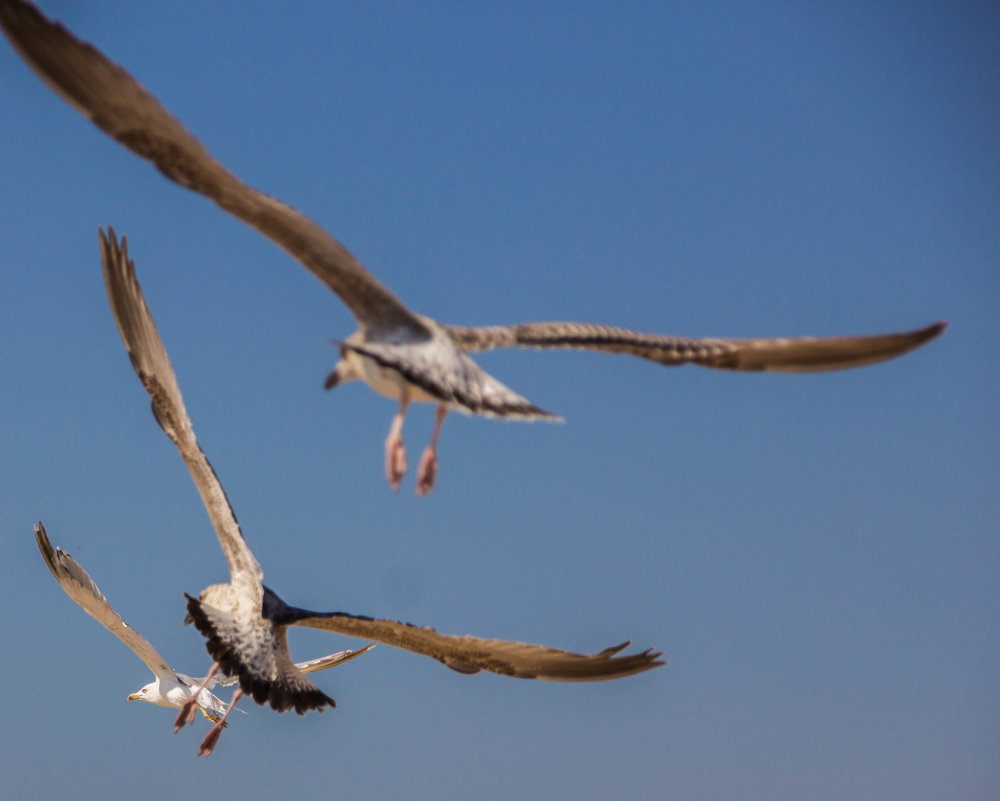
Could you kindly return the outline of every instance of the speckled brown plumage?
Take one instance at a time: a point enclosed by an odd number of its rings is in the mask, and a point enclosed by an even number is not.
[[[381,642],[429,656],[463,674],[485,670],[511,676],[562,681],[592,681],[623,677],[662,665],[661,653],[648,650],[634,654],[619,655],[625,644],[588,656],[548,647],[507,641],[443,635],[424,627],[344,613],[312,612],[289,606],[262,584],[263,572],[243,536],[221,484],[196,439],[173,369],[147,306],[124,240],[120,244],[111,229],[100,237],[103,270],[111,308],[134,369],[152,399],[157,420],[178,449],[203,500],[230,568],[230,582],[207,586],[197,598],[188,596],[188,615],[207,640],[206,647],[218,668],[239,678],[240,687],[229,708],[243,692],[260,704],[268,703],[278,712],[293,708],[299,713],[335,705],[334,701],[304,677],[289,658],[286,630],[289,625],[307,626]],[[203,742],[202,753],[210,753],[221,729],[213,729]],[[184,725],[193,709],[179,715],[176,727]]]

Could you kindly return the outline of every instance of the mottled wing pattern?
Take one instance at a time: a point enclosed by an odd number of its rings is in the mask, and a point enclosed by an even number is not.
[[[249,621],[241,621],[226,612],[204,603],[190,596],[186,596],[188,613],[199,632],[207,638],[207,650],[225,673],[238,677],[241,689],[259,704],[269,703],[278,713],[293,708],[301,715],[311,709],[321,710],[326,706],[336,707],[336,701],[323,693],[293,667],[289,655],[285,630],[262,617]]]
[[[442,326],[462,349],[470,351],[515,347],[575,349],[632,355],[665,365],[695,364],[712,368],[748,371],[805,372],[842,369],[876,363],[902,355],[939,335],[948,324],[941,322],[913,331],[867,336],[773,338],[687,338],[645,333],[599,324],[564,322],[542,322],[488,327]]]

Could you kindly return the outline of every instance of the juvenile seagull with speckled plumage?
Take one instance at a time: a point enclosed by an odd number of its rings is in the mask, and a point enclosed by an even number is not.
[[[214,661],[206,682],[220,670],[240,679],[226,716],[244,692],[260,704],[269,703],[278,712],[293,708],[299,713],[335,705],[335,701],[312,684],[290,660],[286,632],[289,625],[300,625],[381,642],[432,657],[460,673],[472,674],[484,670],[515,677],[568,681],[595,681],[630,676],[662,665],[661,653],[650,650],[618,656],[628,642],[588,656],[543,646],[499,640],[442,635],[431,629],[395,621],[341,613],[319,613],[289,606],[262,584],[263,572],[244,538],[221,484],[196,439],[177,380],[142,293],[123,238],[120,244],[111,229],[100,233],[103,274],[113,315],[134,369],[150,397],[156,421],[178,449],[203,500],[230,568],[230,582],[209,586],[196,598],[188,596],[187,609],[191,620],[208,641],[207,648]],[[178,716],[175,729],[194,721],[200,686]],[[225,714],[204,739],[199,754],[210,754],[221,733]]]
[[[696,339],[643,333],[589,323],[538,323],[480,328],[447,326],[411,311],[336,239],[299,211],[245,184],[219,162],[160,102],[121,67],[22,0],[1,0],[0,22],[15,48],[64,99],[122,145],[152,162],[168,178],[205,196],[285,249],[341,298],[358,320],[359,330],[340,343],[341,359],[326,380],[327,389],[356,378],[399,403],[385,445],[385,470],[390,486],[397,490],[408,466],[402,438],[403,421],[411,400],[438,404],[432,435],[419,464],[416,486],[418,496],[430,492],[436,482],[438,437],[448,410],[507,419],[554,420],[561,419],[529,402],[480,369],[467,352],[503,347],[568,348],[628,354],[666,365],[690,363],[721,369],[798,372],[833,370],[869,364],[899,356],[942,333],[944,322],[913,331],[883,335],[822,338]]]

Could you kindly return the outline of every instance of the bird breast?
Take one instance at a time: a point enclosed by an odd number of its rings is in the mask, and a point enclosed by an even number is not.
[[[353,366],[368,385],[376,392],[387,397],[398,400],[402,397],[404,390],[408,391],[411,401],[426,403],[437,403],[438,399],[415,385],[407,381],[400,372],[390,367],[379,364],[375,360],[354,351],[347,351],[345,358],[356,363]]]

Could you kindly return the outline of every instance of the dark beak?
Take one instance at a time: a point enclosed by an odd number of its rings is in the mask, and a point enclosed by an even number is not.
[[[337,386],[340,383],[339,364],[328,375],[324,384],[324,389],[329,390]]]

